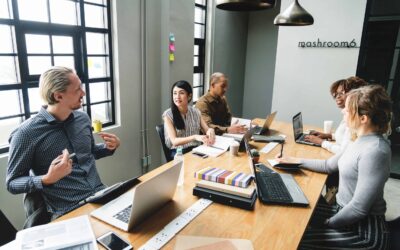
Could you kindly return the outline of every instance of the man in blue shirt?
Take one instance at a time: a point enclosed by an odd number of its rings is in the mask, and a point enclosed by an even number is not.
[[[73,70],[65,67],[53,67],[42,74],[39,83],[39,92],[46,105],[42,107],[38,114],[22,123],[10,136],[10,146],[6,182],[7,188],[12,194],[29,193],[38,191],[42,194],[47,210],[54,219],[78,207],[80,201],[106,187],[101,181],[96,168],[95,160],[112,155],[120,143],[119,138],[113,134],[102,132],[97,134],[103,139],[105,143],[95,144],[93,136],[90,118],[86,113],[79,110],[82,106],[82,99],[85,94],[79,78]],[[76,153],[75,157],[69,159],[70,153]]]

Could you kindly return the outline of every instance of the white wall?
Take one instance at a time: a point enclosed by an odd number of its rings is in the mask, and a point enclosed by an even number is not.
[[[358,48],[298,48],[298,41],[314,41],[318,39],[326,41],[348,41],[354,39],[360,45],[366,4],[366,0],[357,0],[353,1],[343,0],[328,0],[324,1],[302,0],[301,5],[314,16],[314,25],[301,27],[279,27],[277,54],[272,105],[272,110],[278,110],[277,120],[291,121],[291,116],[302,110],[304,123],[322,126],[322,120],[335,120],[335,128],[341,119],[341,115],[329,93],[329,87],[333,81],[355,75],[359,52]],[[292,0],[282,0],[281,10],[285,10]]]

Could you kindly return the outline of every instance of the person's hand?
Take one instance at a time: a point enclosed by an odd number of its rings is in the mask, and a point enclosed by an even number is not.
[[[318,131],[312,130],[311,130],[309,134],[317,137],[321,139],[332,139],[332,135],[330,134],[323,133]]]
[[[48,170],[47,174],[42,177],[42,183],[45,185],[50,185],[55,183],[61,179],[68,175],[72,172],[72,161],[73,160],[69,159],[69,154],[67,149],[64,149],[62,155],[60,155],[53,160]]]
[[[195,140],[199,142],[201,142],[207,144],[207,142],[208,140],[206,135],[193,135],[194,139]]]
[[[120,140],[116,135],[109,133],[103,132],[99,132],[98,135],[103,139],[107,149],[112,150],[114,150],[118,148],[120,144]]]
[[[314,135],[307,135],[304,137],[305,141],[318,144],[320,145],[322,144],[324,140]]]
[[[300,163],[300,160],[297,158],[278,154],[275,156],[275,160],[280,163]]]
[[[215,133],[214,129],[210,128],[209,128],[206,133],[207,139],[208,139],[207,144],[210,145],[214,144],[215,140]]]
[[[246,125],[234,124],[232,126],[228,127],[227,131],[229,132],[227,133],[238,134],[244,134],[247,130],[248,129],[244,126]]]

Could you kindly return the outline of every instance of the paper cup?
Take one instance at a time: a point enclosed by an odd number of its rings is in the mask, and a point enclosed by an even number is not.
[[[92,125],[93,127],[94,133],[96,133],[101,132],[102,128],[102,125],[101,121],[93,121]]]
[[[238,155],[239,147],[240,144],[238,142],[234,141],[230,144],[230,153],[232,156],[236,156]]]
[[[324,133],[329,134],[332,132],[333,121],[327,120],[328,121],[324,121]]]

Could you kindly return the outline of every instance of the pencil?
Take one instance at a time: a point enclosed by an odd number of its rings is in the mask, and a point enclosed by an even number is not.
[[[279,158],[281,158],[283,155],[283,151],[284,143],[285,142],[281,143],[281,149]]]

